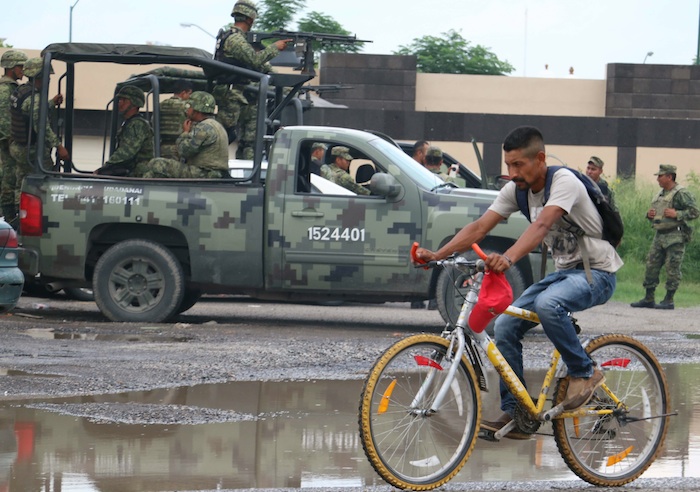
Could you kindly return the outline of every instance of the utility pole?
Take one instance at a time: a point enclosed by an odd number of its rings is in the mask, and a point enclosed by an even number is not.
[[[70,7],[69,18],[69,42],[72,42],[72,26],[73,10],[80,0],[76,0]]]

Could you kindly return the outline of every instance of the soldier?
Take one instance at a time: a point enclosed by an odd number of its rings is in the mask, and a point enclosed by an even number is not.
[[[324,144],[319,142],[315,142],[312,146],[311,151],[311,157],[310,172],[317,175],[321,176],[321,168],[324,164],[325,153],[328,147]]]
[[[614,201],[614,193],[612,189],[606,181],[606,180],[601,177],[604,163],[599,157],[591,156],[587,164],[586,173],[593,181],[597,183],[602,192],[612,207],[616,208]]]
[[[184,132],[179,136],[176,143],[179,155],[184,162],[163,158],[155,158],[147,164],[148,171],[142,175],[146,178],[196,178],[215,179],[228,177],[228,139],[225,129],[214,117],[216,104],[213,96],[206,92],[198,91],[193,93],[186,103],[187,118],[183,125]]]
[[[647,259],[645,277],[643,285],[646,290],[645,298],[631,304],[632,307],[639,308],[674,309],[674,296],[681,279],[681,266],[686,245],[691,239],[692,230],[687,221],[695,219],[700,215],[700,211],[696,205],[694,197],[688,190],[676,183],[676,166],[672,165],[662,164],[656,174],[658,183],[662,189],[654,199],[651,207],[647,213],[647,218],[656,232]],[[656,305],[654,293],[659,281],[659,274],[664,262],[666,266],[666,297]]]
[[[186,114],[185,103],[189,98],[193,91],[193,86],[191,82],[181,79],[175,83],[172,97],[161,102],[160,105],[160,134],[161,138],[160,155],[166,158],[179,159],[177,152],[176,141],[182,131],[183,124],[187,117]]]
[[[443,154],[440,148],[435,146],[430,146],[425,154],[425,167],[432,172],[437,175],[446,182],[450,182],[460,187],[464,187],[466,184],[463,179],[451,176],[446,172],[447,167],[443,165]]]
[[[9,217],[14,218],[18,210],[21,191],[21,185],[24,177],[33,171],[33,166],[37,159],[37,139],[39,126],[40,94],[42,84],[43,58],[31,58],[24,63],[23,74],[29,78],[29,82],[20,86],[12,93],[10,106],[11,128],[10,160],[15,169],[14,209]],[[52,169],[54,164],[52,160],[51,152],[53,148],[57,148],[57,157],[62,160],[70,160],[70,155],[49,125],[47,123],[42,161],[45,168]],[[62,95],[58,94],[49,103],[50,109],[62,103],[63,99]]]
[[[349,152],[348,147],[341,146],[337,146],[332,149],[331,154],[334,160],[331,165],[323,165],[321,169],[321,176],[328,180],[333,182],[357,194],[364,195],[369,195],[370,191],[355,182],[348,172],[351,162],[353,158]]]
[[[234,23],[228,29],[220,31],[215,48],[215,59],[224,62],[259,72],[268,73],[272,71],[269,61],[283,51],[290,40],[279,40],[260,51],[256,51],[247,40],[246,33],[250,31],[258,13],[256,5],[250,0],[238,0],[234,5],[231,15],[234,19]],[[219,85],[214,88],[213,94],[219,108],[217,119],[226,129],[230,143],[236,138],[235,129],[240,118],[241,132],[236,156],[243,159],[252,159],[256,134],[257,106],[257,96],[247,98],[244,89],[250,80],[239,80],[233,86]]]
[[[419,140],[414,143],[413,150],[412,158],[417,162],[424,166],[425,166],[425,159],[426,153],[430,145],[428,141],[424,140]]]
[[[154,157],[154,135],[150,124],[146,118],[140,114],[140,108],[145,105],[145,95],[143,90],[135,86],[123,86],[117,94],[118,110],[123,119],[122,123],[117,132],[115,150],[103,166],[95,171],[96,174],[123,176],[139,176],[136,170],[138,166],[143,166]]]
[[[15,187],[16,171],[14,163],[9,154],[11,122],[10,113],[10,104],[11,96],[18,87],[18,81],[24,78],[23,67],[28,58],[25,53],[15,50],[7,50],[0,59],[0,67],[4,68],[4,75],[0,80],[0,191],[0,206],[3,216],[10,220],[16,216],[15,203]]]

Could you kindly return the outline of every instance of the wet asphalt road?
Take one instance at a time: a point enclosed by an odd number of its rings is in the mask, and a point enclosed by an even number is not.
[[[315,305],[268,303],[245,298],[207,298],[172,323],[151,325],[107,322],[93,303],[70,301],[57,297],[47,299],[23,297],[15,312],[1,318],[0,369],[9,374],[21,373],[24,377],[0,376],[1,398],[14,400],[143,390],[239,380],[334,379],[362,379],[378,355],[399,337],[418,332],[438,332],[444,327],[437,311],[411,310],[407,304],[320,306]],[[699,362],[700,355],[700,307],[672,311],[638,310],[622,304],[611,303],[576,315],[585,334],[626,333],[639,338],[654,351],[661,362]],[[490,483],[479,485],[478,490],[593,490],[580,481],[524,483]],[[656,491],[676,489],[700,490],[698,479],[670,479],[636,480],[627,489]],[[525,356],[527,361],[547,361],[551,345],[538,328],[526,341]],[[449,484],[441,490],[460,490],[460,484]],[[204,413],[190,418],[207,420]],[[393,490],[387,486],[375,490]]]

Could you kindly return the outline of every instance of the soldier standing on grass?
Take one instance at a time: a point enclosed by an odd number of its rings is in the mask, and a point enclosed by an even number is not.
[[[685,246],[691,239],[692,230],[687,221],[695,219],[700,216],[700,212],[693,196],[688,190],[676,183],[676,166],[672,165],[662,164],[656,174],[658,183],[662,189],[654,199],[651,207],[647,213],[647,218],[656,232],[648,255],[643,285],[646,290],[645,298],[631,304],[632,307],[639,308],[674,309],[674,296],[681,279],[681,266],[685,250]],[[655,297],[654,293],[659,281],[660,270],[665,263],[667,276],[666,285],[666,296],[659,304],[655,303]]]
[[[235,19],[233,25],[227,30],[219,31],[214,56],[216,60],[259,72],[268,73],[272,71],[269,61],[285,49],[290,39],[277,41],[257,52],[247,40],[247,34],[251,29],[258,13],[256,5],[250,0],[237,0],[230,15]],[[241,129],[238,146],[237,157],[243,159],[253,159],[257,113],[257,96],[248,96],[243,92],[250,80],[235,80],[232,85],[217,85],[212,92],[219,108],[217,119],[227,131],[229,144],[236,139],[236,124],[240,124]]]
[[[28,58],[23,52],[15,50],[7,50],[0,59],[0,67],[4,68],[4,75],[0,80],[0,166],[2,184],[0,186],[0,206],[2,210],[2,215],[9,221],[16,215],[15,204],[15,187],[16,171],[14,163],[9,154],[11,131],[10,106],[12,93],[19,87],[18,81],[24,78],[23,67]]]
[[[599,157],[591,156],[587,164],[586,171],[586,175],[592,179],[598,186],[610,205],[614,208],[616,208],[614,201],[614,192],[605,179],[602,178],[604,162]]]

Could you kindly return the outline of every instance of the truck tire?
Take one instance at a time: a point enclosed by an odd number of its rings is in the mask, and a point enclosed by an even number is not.
[[[202,295],[201,290],[187,287],[185,288],[182,300],[178,308],[177,313],[181,313],[185,312],[194,306],[198,302]]]
[[[456,285],[461,286],[467,275],[451,267],[442,270],[439,275],[436,286],[436,296],[438,309],[444,321],[454,326],[458,318],[467,290],[466,288],[457,288]],[[506,277],[510,284],[513,291],[514,300],[518,298],[526,288],[525,277],[517,265],[514,265],[506,271]],[[493,335],[493,330],[494,320],[487,326],[486,330],[489,335]],[[470,259],[476,259],[476,254],[473,252],[469,252],[462,255]],[[486,249],[484,249],[486,255],[494,251]]]
[[[184,275],[181,265],[169,249],[153,241],[137,239],[130,239],[113,245],[101,256],[96,265],[93,277],[93,289],[96,303],[103,314],[111,320],[126,322],[162,322],[177,314],[182,302],[185,289]]]

